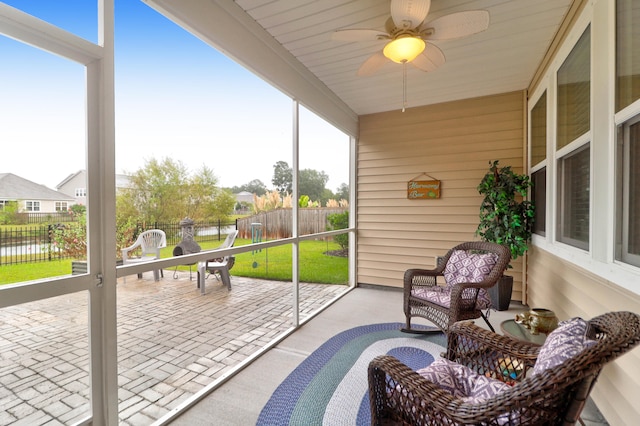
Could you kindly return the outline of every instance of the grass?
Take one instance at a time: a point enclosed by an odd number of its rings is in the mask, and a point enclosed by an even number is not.
[[[35,280],[45,278],[67,275],[71,273],[71,259],[64,259],[41,262],[25,263],[6,265],[0,265],[0,285]]]
[[[300,245],[299,263],[300,281],[307,282],[333,284],[346,284],[348,280],[348,258],[332,256],[324,254],[326,251],[339,250],[337,243],[321,241],[302,241]],[[231,271],[231,275],[282,281],[290,281],[292,277],[292,245],[284,245],[255,252],[242,253],[235,256],[235,263]],[[68,275],[71,271],[71,258],[46,262],[39,262],[10,265],[0,265],[0,285],[35,280],[50,277]],[[213,249],[219,246],[221,241],[199,243],[203,250]],[[173,247],[167,247],[161,251],[161,258],[173,257]],[[247,239],[236,239],[235,246],[247,245],[252,242]],[[177,268],[181,270],[189,270],[188,266],[184,265]]]
[[[340,249],[339,245],[333,242],[319,241],[304,241],[300,243],[299,266],[300,281],[307,282],[333,284],[346,284],[348,280],[348,259],[344,257],[328,256],[325,252]],[[290,281],[292,277],[292,245],[284,245],[255,252],[248,252],[235,255],[235,262],[230,275],[283,281]],[[222,242],[201,242],[200,244],[203,250],[213,249],[219,246]],[[241,246],[251,244],[251,239],[236,239],[234,246]],[[161,251],[161,257],[171,257],[173,248],[167,247]],[[188,266],[180,266],[178,270],[188,270]]]

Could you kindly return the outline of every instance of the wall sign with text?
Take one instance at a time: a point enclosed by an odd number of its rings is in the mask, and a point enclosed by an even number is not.
[[[407,195],[407,199],[436,199],[440,198],[441,188],[441,180],[411,180],[408,182]]]

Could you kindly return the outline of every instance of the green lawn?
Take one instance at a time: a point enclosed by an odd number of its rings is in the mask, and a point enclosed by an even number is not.
[[[300,243],[300,281],[308,282],[334,284],[346,284],[348,280],[348,261],[346,257],[327,256],[324,252],[339,249],[337,243],[320,241],[305,241]],[[256,252],[249,252],[236,255],[235,263],[231,271],[231,275],[286,281],[291,281],[291,266],[292,250],[291,245],[285,245]],[[71,259],[47,261],[12,265],[0,265],[0,285],[71,274]],[[223,242],[200,242],[203,250],[216,248]],[[161,251],[161,258],[171,257],[173,253],[173,247],[167,247]],[[250,240],[236,239],[235,247],[250,244]],[[180,266],[179,270],[188,270],[189,266]]]

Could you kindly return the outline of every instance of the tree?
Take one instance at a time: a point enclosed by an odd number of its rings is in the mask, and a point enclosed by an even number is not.
[[[245,191],[259,196],[267,194],[268,189],[262,181],[258,179],[254,179],[247,183],[240,186],[235,186],[231,188],[231,192],[235,194]]]
[[[323,171],[318,172],[318,171],[311,169],[302,169],[299,173],[299,195],[308,195],[312,201],[321,201],[325,186],[329,179],[328,175]]]
[[[274,166],[274,173],[272,183],[277,191],[282,195],[284,195],[287,193],[292,193],[292,179],[293,173],[287,162],[282,161],[278,161]]]
[[[211,206],[207,212],[207,218],[215,220],[226,221],[228,218],[229,214],[234,208],[236,201],[235,197],[228,189],[217,189],[214,194]]]
[[[165,222],[178,220],[186,216],[188,194],[186,190],[186,184],[188,180],[188,171],[182,162],[166,158],[160,162],[155,159],[148,160],[144,167],[135,172],[130,179],[131,186],[126,191],[132,199],[131,201],[141,220],[149,222]]]
[[[349,200],[349,187],[346,183],[342,183],[337,189],[335,194],[335,198],[338,200],[344,199],[345,200]]]
[[[217,180],[212,170],[204,166],[192,176],[181,162],[166,158],[161,161],[154,159],[148,160],[144,167],[135,172],[130,178],[131,186],[120,193],[117,198],[117,223],[123,223],[134,218],[138,221],[152,222],[176,222],[187,216],[196,221],[214,218],[222,219],[232,211],[235,200],[228,191],[224,191],[217,187]]]

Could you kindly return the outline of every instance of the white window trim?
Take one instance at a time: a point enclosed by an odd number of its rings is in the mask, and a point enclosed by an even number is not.
[[[595,5],[589,1],[585,6],[579,18],[533,92],[528,103],[529,111],[540,96],[546,89],[548,98],[547,119],[548,132],[547,161],[547,236],[533,235],[531,240],[533,245],[586,271],[635,294],[640,294],[640,290],[637,284],[640,280],[640,268],[615,260],[616,216],[613,208],[615,197],[615,140],[616,126],[624,123],[640,113],[640,99],[615,114],[615,2],[601,2]],[[560,242],[556,240],[557,220],[557,190],[556,185],[557,163],[559,156],[574,143],[556,152],[556,106],[557,102],[556,83],[557,70],[563,63],[588,25],[592,25],[591,57],[592,87],[606,88],[608,92],[606,98],[599,97],[600,101],[608,105],[595,107],[598,111],[594,113],[594,93],[592,89],[591,126],[589,136],[583,135],[585,142],[597,138],[591,145],[591,219],[595,215],[601,219],[598,226],[607,232],[594,230],[595,220],[590,220],[590,252]],[[606,81],[602,68],[594,69],[593,57],[603,57],[605,51],[611,61],[606,72]],[[602,179],[609,189],[595,199],[594,179]],[[606,150],[595,153],[594,143],[608,143]],[[593,158],[607,151],[609,158]],[[536,165],[535,169],[530,166],[529,171],[538,170],[542,166]],[[594,251],[605,250],[606,256]],[[603,110],[610,111],[606,117],[603,116]],[[603,213],[597,209],[611,209]],[[601,37],[607,29],[606,37]],[[594,175],[595,168],[600,170]],[[594,44],[596,37],[599,41]],[[606,142],[602,138],[609,138]]]

